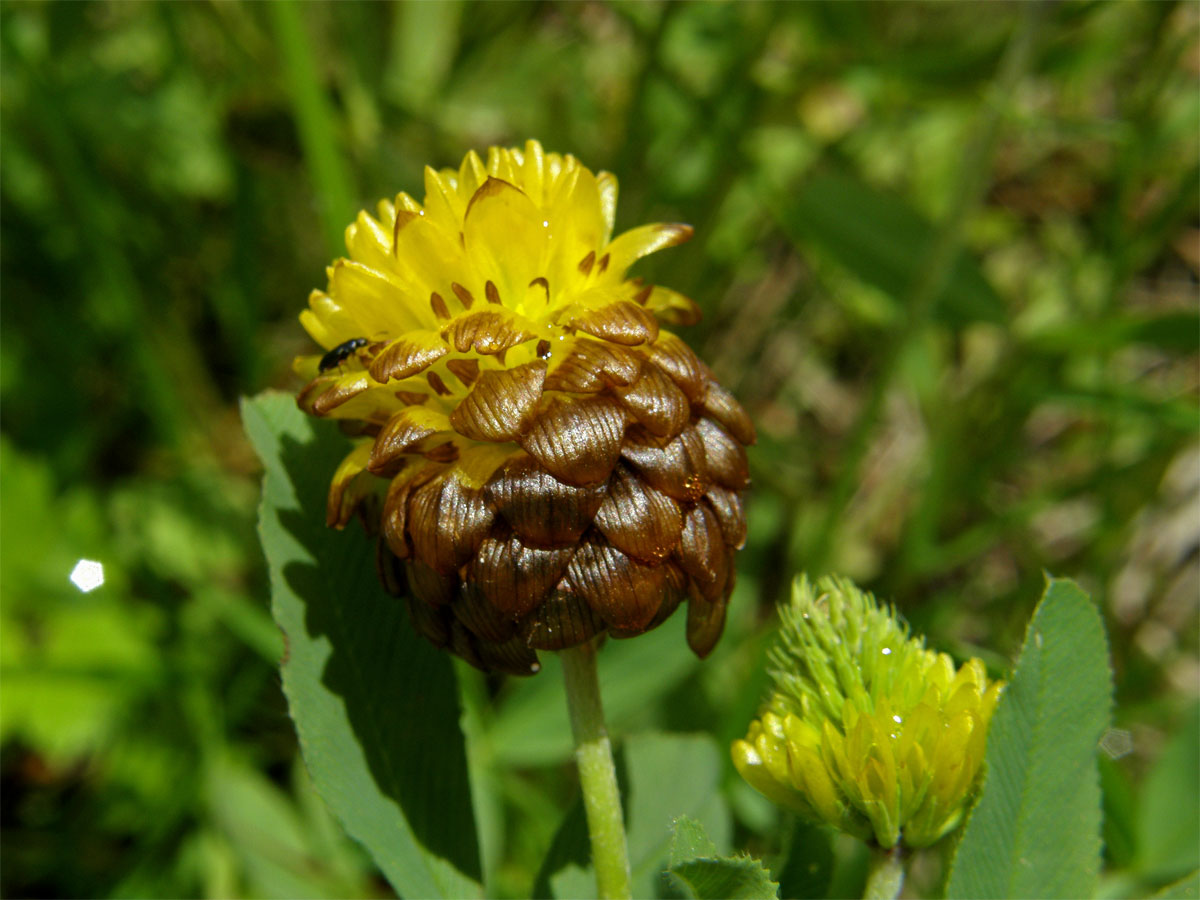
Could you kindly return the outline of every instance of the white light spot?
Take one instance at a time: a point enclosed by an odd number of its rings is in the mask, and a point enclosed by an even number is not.
[[[105,581],[103,564],[97,561],[85,559],[80,559],[75,566],[69,577],[70,581],[83,593],[88,593],[102,585]]]
[[[549,224],[548,220],[544,220],[542,224],[543,224],[543,227],[548,228],[550,223]]]
[[[893,721],[898,724],[902,724],[903,721],[901,716],[895,714],[892,718]]]
[[[1134,748],[1132,733],[1125,729],[1109,729],[1102,738],[1100,742],[1101,749],[1112,759],[1120,759],[1132,752]]]
[[[891,654],[893,649],[889,648],[885,647],[886,648],[882,648],[881,653],[886,656]]]

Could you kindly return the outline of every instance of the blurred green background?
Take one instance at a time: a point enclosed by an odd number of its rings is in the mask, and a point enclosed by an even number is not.
[[[1200,9],[1195,3],[928,4],[780,3],[3,3],[0,7],[2,527],[0,661],[0,891],[6,896],[387,896],[389,888],[323,809],[301,766],[276,671],[283,644],[273,623],[255,525],[259,470],[238,422],[237,397],[272,386],[292,391],[291,357],[314,351],[295,319],[358,208],[403,189],[420,196],[422,165],[456,165],[466,150],[533,138],[619,176],[618,230],[646,221],[690,221],[697,238],[644,263],[640,273],[690,294],[706,314],[686,335],[759,423],[748,543],[726,637],[710,662],[642,655],[642,683],[612,715],[617,734],[647,726],[740,737],[758,702],[773,606],[797,571],[842,571],[896,604],[933,645],[1005,668],[1048,571],[1080,580],[1108,620],[1118,702],[1104,774],[1107,896],[1137,896],[1196,866],[1200,445],[1198,441]],[[482,742],[494,767],[495,822],[484,860],[498,894],[525,895],[574,790],[563,747],[536,729],[563,702],[550,673],[520,684],[468,677],[467,688],[486,698]],[[778,847],[778,819],[725,765],[739,844],[761,855]],[[103,563],[106,583],[84,594],[67,579],[79,558]]]

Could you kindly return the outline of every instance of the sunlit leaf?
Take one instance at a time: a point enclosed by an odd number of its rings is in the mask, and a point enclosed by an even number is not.
[[[356,528],[338,532],[324,528],[324,507],[328,478],[345,452],[344,439],[335,431],[315,427],[287,395],[265,394],[242,403],[245,427],[266,469],[259,528],[271,576],[274,616],[286,636],[287,649],[282,667],[283,685],[305,758],[317,788],[350,833],[365,846],[401,896],[460,897],[480,895],[480,869],[455,684],[450,661],[412,633],[402,602],[385,594],[376,581],[372,544]]]
[[[1101,616],[1084,592],[1068,579],[1050,579],[1031,621],[1012,680],[1003,693],[989,732],[984,788],[957,850],[947,889],[947,897],[1088,897],[1094,894],[1100,865],[1100,792],[1096,758],[1098,742],[1109,722],[1112,687],[1107,645]]]

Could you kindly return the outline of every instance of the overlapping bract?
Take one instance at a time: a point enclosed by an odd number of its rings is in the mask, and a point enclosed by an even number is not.
[[[1003,683],[989,681],[981,661],[973,658],[957,670],[948,656],[925,649],[922,639],[912,638],[891,610],[879,608],[874,599],[843,579],[825,578],[814,590],[805,578],[795,583],[791,605],[784,607],[780,644],[772,653],[774,688],[760,718],[752,722],[746,738],[733,743],[733,762],[745,779],[763,794],[808,818],[889,848],[901,841],[911,849],[932,844],[959,824],[975,789],[984,755],[987,728]]]
[[[693,323],[699,314],[691,299],[625,275],[638,258],[691,237],[690,226],[646,225],[612,238],[617,186],[609,173],[595,175],[570,156],[547,154],[532,140],[522,150],[490,148],[486,162],[470,152],[458,170],[426,171],[424,204],[402,193],[371,216],[364,212],[347,230],[349,257],[329,267],[329,290],[313,292],[301,323],[326,351],[366,337],[338,364],[321,371],[319,355],[297,359],[297,370],[311,380],[298,397],[302,409],[338,420],[357,435],[355,448],[333,475],[327,521],[340,528],[357,512],[381,529],[379,568],[386,587],[408,597],[413,623],[422,634],[480,667],[521,674],[538,671],[536,650],[572,647],[604,631],[622,638],[654,628],[686,600],[689,644],[703,657],[719,638],[733,581],[732,556],[746,538],[741,495],[749,480],[744,447],[755,435],[745,412],[680,338],[660,328],[660,323]]]

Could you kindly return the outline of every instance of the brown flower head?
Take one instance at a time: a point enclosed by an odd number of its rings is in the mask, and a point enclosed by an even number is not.
[[[746,537],[741,494],[749,482],[744,447],[755,439],[749,417],[679,337],[660,329],[660,322],[688,324],[699,318],[694,302],[673,291],[624,276],[636,259],[691,237],[686,224],[648,224],[612,238],[617,181],[529,141],[523,149],[490,148],[486,163],[472,151],[457,170],[425,170],[425,201],[420,205],[406,194],[379,204],[377,218],[363,211],[346,232],[349,257],[331,265],[327,292],[314,291],[300,321],[327,353],[297,359],[296,370],[310,380],[297,399],[304,411],[341,420],[358,437],[333,477],[327,522],[340,528],[357,512],[380,529],[379,567],[384,586],[408,599],[413,624],[426,638],[480,667],[527,675],[538,670],[536,650],[572,647],[602,632],[625,638],[656,627],[686,600],[688,644],[703,657],[719,638],[734,577],[732,557]]]

